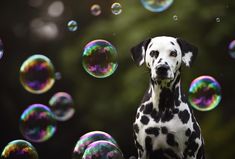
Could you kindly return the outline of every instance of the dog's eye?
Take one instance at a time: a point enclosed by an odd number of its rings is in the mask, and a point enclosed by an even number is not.
[[[150,54],[151,57],[153,57],[157,58],[159,54],[159,52],[157,51],[151,51]]]
[[[170,54],[170,56],[175,57],[177,56],[177,52],[175,51],[171,51]]]

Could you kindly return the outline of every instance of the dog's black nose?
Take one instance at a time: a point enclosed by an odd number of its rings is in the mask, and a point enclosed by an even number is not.
[[[167,71],[169,70],[169,66],[167,65],[163,65],[159,66],[156,70],[157,75],[162,76],[167,76]]]

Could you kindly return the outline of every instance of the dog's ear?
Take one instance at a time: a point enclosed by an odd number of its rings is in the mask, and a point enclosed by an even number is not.
[[[182,53],[182,60],[185,65],[189,67],[193,66],[192,65],[192,64],[196,58],[197,57],[198,49],[198,48],[182,39],[178,38],[177,37],[177,41],[181,49]]]
[[[132,58],[137,65],[140,66],[144,63],[144,61],[145,57],[144,59],[145,53],[146,52],[149,42],[150,44],[151,39],[148,39],[144,41],[135,46],[131,49],[132,57]]]

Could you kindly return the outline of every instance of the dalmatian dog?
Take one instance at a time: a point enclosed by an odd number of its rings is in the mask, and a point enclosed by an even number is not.
[[[133,125],[134,133],[134,138],[138,153],[138,159],[205,159],[204,150],[204,142],[200,130],[200,128],[187,101],[186,97],[181,90],[181,78],[180,74],[182,65],[191,66],[197,54],[197,48],[185,41],[179,38],[161,36],[146,40],[131,49],[132,57],[139,67],[145,63],[150,73],[150,84],[149,88],[146,92],[138,109],[137,112],[135,121]]]

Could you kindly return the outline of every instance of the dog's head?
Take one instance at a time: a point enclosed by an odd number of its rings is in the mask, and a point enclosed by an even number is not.
[[[148,68],[150,69],[151,75],[151,79],[154,81],[160,81],[164,80],[169,81],[173,80],[175,78],[175,74],[180,68],[182,64],[184,64],[189,67],[191,66],[197,54],[197,48],[194,46],[183,40],[179,38],[175,38],[171,37],[161,36],[162,37],[157,37],[150,39],[144,41],[139,44],[131,49],[133,59],[139,67],[145,63]]]

